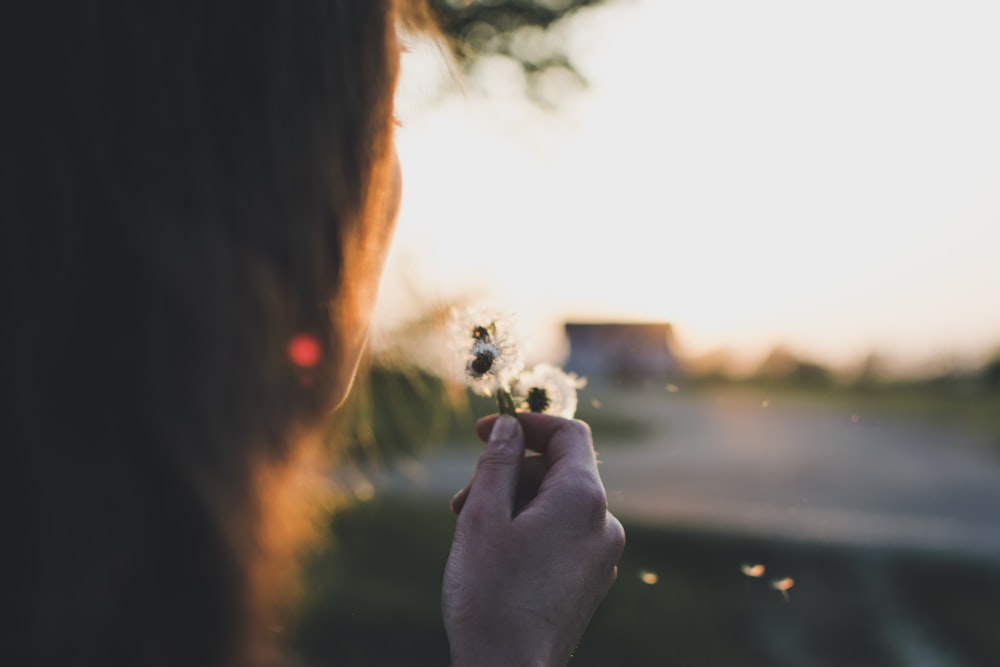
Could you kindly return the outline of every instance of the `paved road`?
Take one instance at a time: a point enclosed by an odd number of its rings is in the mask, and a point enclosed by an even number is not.
[[[1000,457],[969,433],[850,412],[841,407],[771,399],[747,393],[694,394],[649,392],[607,398],[608,408],[654,422],[649,434],[635,441],[597,440],[602,471],[613,512],[626,519],[793,538],[879,546],[890,545],[949,550],[1000,558]],[[384,491],[433,493],[446,497],[463,485],[472,471],[478,448],[446,448],[423,461],[377,477],[376,487]]]

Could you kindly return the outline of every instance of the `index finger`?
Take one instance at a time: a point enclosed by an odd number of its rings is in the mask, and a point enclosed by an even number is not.
[[[596,454],[594,450],[590,428],[585,422],[539,413],[519,412],[516,416],[522,427],[527,448],[543,454],[551,467],[560,466],[580,467],[596,472]],[[489,436],[497,415],[492,415],[479,420],[476,425],[477,435],[485,441]]]

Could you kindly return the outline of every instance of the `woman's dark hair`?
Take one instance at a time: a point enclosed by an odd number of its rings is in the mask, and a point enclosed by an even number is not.
[[[2,664],[103,665],[229,665],[250,661],[256,561],[261,557],[257,471],[286,460],[296,431],[317,423],[330,406],[335,355],[320,355],[316,366],[304,370],[288,360],[288,342],[301,333],[323,346],[338,335],[328,304],[350,277],[339,274],[341,232],[362,216],[372,170],[388,155],[395,62],[391,0],[115,0],[66,2],[24,2],[5,9],[0,29],[5,70],[0,205],[2,223],[3,397],[0,413],[5,540],[4,626],[18,635]]]

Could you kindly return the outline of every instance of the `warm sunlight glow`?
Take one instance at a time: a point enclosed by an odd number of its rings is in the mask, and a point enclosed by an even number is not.
[[[911,3],[900,0],[861,3],[723,2],[705,3],[639,0],[578,13],[561,31],[590,87],[566,97],[556,111],[542,111],[524,99],[516,72],[491,60],[491,80],[471,79],[464,94],[439,94],[451,81],[439,55],[416,48],[406,59],[400,97],[404,125],[397,134],[407,187],[382,313],[400,313],[419,296],[432,300],[478,291],[496,294],[529,320],[552,332],[563,319],[671,321],[688,352],[701,353],[724,347],[755,356],[781,341],[805,354],[841,363],[878,348],[912,363],[936,354],[983,355],[1000,343],[1000,261],[1000,86],[1000,40],[996,40],[1000,3]]]

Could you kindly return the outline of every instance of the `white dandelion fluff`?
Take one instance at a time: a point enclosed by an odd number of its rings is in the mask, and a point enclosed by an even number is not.
[[[448,325],[452,348],[460,358],[463,365],[463,379],[476,393],[487,397],[500,390],[509,390],[512,382],[524,367],[522,354],[512,335],[511,317],[493,309],[479,307],[461,311],[454,308]]]
[[[586,386],[586,380],[547,363],[542,363],[523,373],[514,381],[513,389],[515,397],[523,407],[533,412],[540,412],[573,419],[578,403],[577,390]]]

